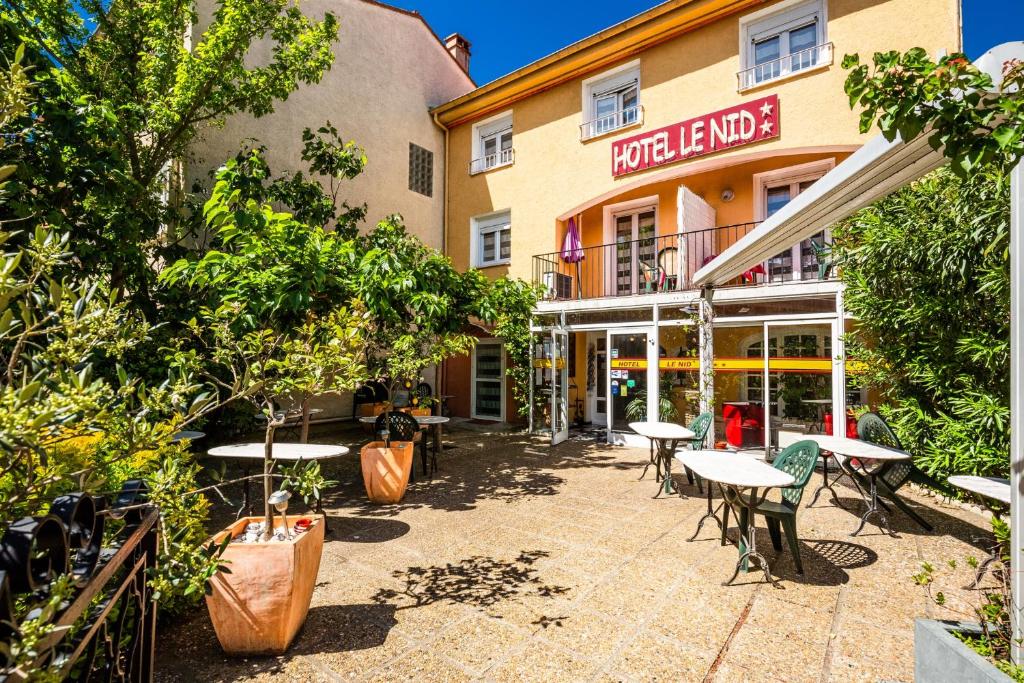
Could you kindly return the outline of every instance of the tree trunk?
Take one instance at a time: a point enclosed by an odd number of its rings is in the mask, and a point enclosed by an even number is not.
[[[300,443],[304,444],[308,443],[308,439],[310,423],[310,400],[308,397],[303,400],[301,405],[302,411],[301,420]]]
[[[264,444],[265,445],[263,469],[264,497],[264,505],[265,529],[264,540],[269,541],[273,535],[273,526],[272,511],[269,499],[272,493],[272,483],[271,472],[273,464],[272,452],[275,428],[276,428],[273,412],[271,412],[268,418]]]

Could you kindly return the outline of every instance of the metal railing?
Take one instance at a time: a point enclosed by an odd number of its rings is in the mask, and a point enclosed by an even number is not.
[[[580,125],[581,140],[585,140],[605,134],[627,126],[636,124],[642,125],[644,118],[644,110],[641,104],[631,107],[625,108],[586,122]]]
[[[63,495],[54,500],[47,515],[20,519],[8,525],[0,544],[0,680],[24,680],[5,657],[20,634],[13,605],[22,596],[40,603],[48,598],[53,580],[65,573],[74,578],[74,590],[51,620],[56,629],[39,639],[33,667],[42,668],[61,680],[152,681],[156,622],[156,608],[148,578],[156,566],[158,511],[145,503],[145,485],[139,480],[128,481],[109,507],[106,498],[79,493]],[[29,619],[39,613],[29,612]]]
[[[829,42],[821,44],[742,70],[737,73],[738,83],[738,90],[742,91],[798,72],[807,69],[832,63],[833,53],[833,44]]]
[[[498,152],[475,159],[470,162],[470,174],[480,173],[492,169],[513,164],[515,157],[514,148],[510,148]]]
[[[545,299],[550,300],[593,299],[690,290],[694,273],[756,227],[757,223],[752,222],[588,247],[581,249],[582,259],[575,261],[563,259],[561,252],[533,256],[533,276],[536,283],[543,285]],[[828,259],[825,246],[831,240],[826,232],[820,234],[750,269],[728,285],[753,285],[801,280],[817,280],[831,277],[830,269],[820,265]]]

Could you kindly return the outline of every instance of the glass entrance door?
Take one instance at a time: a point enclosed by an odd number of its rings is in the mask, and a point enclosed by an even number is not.
[[[769,443],[773,449],[782,449],[809,434],[823,434],[830,430],[833,420],[833,397],[832,322],[811,322],[807,323],[765,323],[765,336],[767,363],[763,385],[768,387],[766,412]]]
[[[629,422],[648,421],[649,398],[648,392],[649,342],[650,334],[648,330],[610,331],[608,344],[609,354],[609,401],[611,412],[611,428],[615,431],[629,431]]]
[[[546,330],[532,333],[532,342],[531,412],[530,417],[531,429],[534,433],[550,435],[552,446],[568,439],[568,333],[558,330]]]

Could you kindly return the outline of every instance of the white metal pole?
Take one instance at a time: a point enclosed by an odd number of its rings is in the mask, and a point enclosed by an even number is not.
[[[714,376],[713,365],[714,361],[713,324],[714,314],[712,304],[713,288],[704,288],[698,301],[699,376],[700,408],[701,413],[715,411],[714,398]],[[706,442],[708,448],[713,448],[716,438],[714,426],[714,420],[711,421]]]
[[[1019,664],[1022,660],[1021,638],[1024,633],[1024,612],[1021,608],[1024,591],[1024,574],[1021,563],[1024,546],[1024,510],[1022,506],[1024,495],[1024,417],[1024,365],[1021,355],[1024,350],[1024,160],[1016,166],[1011,175],[1010,267],[1011,287],[1010,321],[1011,325],[1010,351],[1011,361],[1010,376],[1011,408],[1010,424],[1011,436],[1010,459],[1011,497],[1011,534],[1010,553],[1011,575],[1011,600],[1010,613],[1013,629],[1012,660]]]

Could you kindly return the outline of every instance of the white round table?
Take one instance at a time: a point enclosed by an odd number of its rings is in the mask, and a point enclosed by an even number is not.
[[[856,531],[850,535],[855,537],[862,531],[871,515],[878,515],[882,523],[879,527],[891,536],[895,537],[885,513],[878,504],[877,487],[877,479],[894,463],[911,460],[912,456],[904,451],[861,440],[831,435],[806,435],[807,439],[817,442],[821,448],[846,457],[846,463],[868,478],[870,485],[867,508]],[[841,468],[845,468],[844,462],[837,459]]]
[[[195,441],[204,438],[206,434],[200,431],[181,431],[174,434],[171,440],[172,443],[176,443],[184,440]]]
[[[289,443],[273,443],[272,458],[276,461],[303,461],[324,460],[347,455],[351,450],[341,445]],[[253,442],[228,445],[213,448],[207,451],[208,455],[219,458],[244,460],[243,469],[244,482],[243,497],[243,504],[239,511],[246,510],[251,514],[250,490],[250,468],[253,460],[264,460],[265,444]],[[323,514],[322,501],[318,496],[316,507],[317,514]],[[325,531],[327,531],[326,520],[325,515]]]
[[[651,460],[645,467],[640,479],[644,477],[651,464],[656,465],[656,480],[661,483],[658,492],[653,498],[657,498],[663,493],[669,494],[675,492],[671,474],[672,458],[679,441],[691,441],[696,439],[696,433],[678,424],[666,422],[631,422],[628,426],[638,434],[647,438],[651,441]]]
[[[1010,481],[1005,478],[968,475],[954,475],[946,479],[950,484],[974,495],[997,519],[1008,509],[1010,504],[1011,488]],[[975,578],[969,589],[975,589],[993,563],[1001,560],[1002,550],[1001,544],[997,542],[991,547],[989,556],[977,568]],[[989,501],[994,501],[1000,505],[992,505]]]
[[[754,510],[765,500],[771,488],[790,487],[796,482],[792,475],[754,458],[729,452],[705,451],[681,451],[674,456],[688,468],[703,478],[717,483],[727,504],[735,510],[740,521],[739,555],[733,575],[724,585],[732,584],[741,570],[749,569],[749,560],[753,558],[757,560],[767,580],[773,585],[778,585],[770,571],[767,559],[757,551]]]

